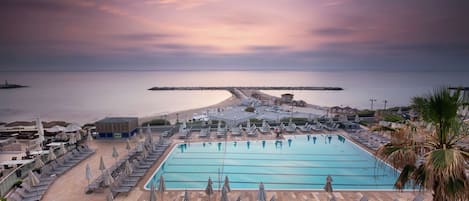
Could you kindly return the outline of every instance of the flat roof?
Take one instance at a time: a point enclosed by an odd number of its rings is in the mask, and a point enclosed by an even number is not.
[[[114,123],[127,122],[137,120],[138,122],[138,118],[136,117],[107,117],[103,119],[96,122],[97,123]]]

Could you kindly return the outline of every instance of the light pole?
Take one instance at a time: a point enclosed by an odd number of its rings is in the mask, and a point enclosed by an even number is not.
[[[386,108],[388,101],[386,100],[384,100],[384,110],[386,110]]]
[[[374,102],[378,101],[377,100],[373,98],[369,99],[369,100],[371,103],[371,110],[373,110],[373,106]]]

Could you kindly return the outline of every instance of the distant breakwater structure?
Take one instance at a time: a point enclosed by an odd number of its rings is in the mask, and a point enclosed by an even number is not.
[[[214,86],[216,87],[153,87],[147,90],[158,91],[179,90],[221,90],[234,91],[235,89],[242,90],[301,90],[322,91],[339,91],[344,90],[343,88],[339,87],[319,87],[297,86],[242,86],[238,87],[232,86],[218,87]]]
[[[29,87],[27,86],[15,84],[13,84],[7,83],[9,82],[5,80],[5,83],[4,84],[0,84],[0,89],[11,89],[20,88]]]

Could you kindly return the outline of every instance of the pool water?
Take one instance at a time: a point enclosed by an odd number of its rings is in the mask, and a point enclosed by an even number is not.
[[[149,190],[151,182],[158,186],[160,175],[163,175],[167,189],[205,189],[209,176],[214,181],[214,188],[218,188],[219,183],[223,184],[225,176],[229,177],[231,189],[257,189],[260,182],[264,182],[266,189],[287,189],[292,190],[323,189],[327,176],[331,175],[333,179],[332,185],[334,189],[341,190],[365,189],[372,190],[391,190],[398,175],[397,171],[379,160],[341,135],[295,135],[283,140],[264,140],[240,141],[236,142],[230,141],[181,144],[177,144],[144,187]]]

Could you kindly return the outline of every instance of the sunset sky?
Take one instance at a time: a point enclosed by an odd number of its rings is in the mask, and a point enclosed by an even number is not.
[[[469,70],[469,1],[463,0],[265,0],[258,1],[250,0],[223,1],[219,0],[23,0],[1,0],[0,5],[0,70],[142,70],[194,70],[207,69],[230,70],[257,70],[261,69],[284,70]]]

